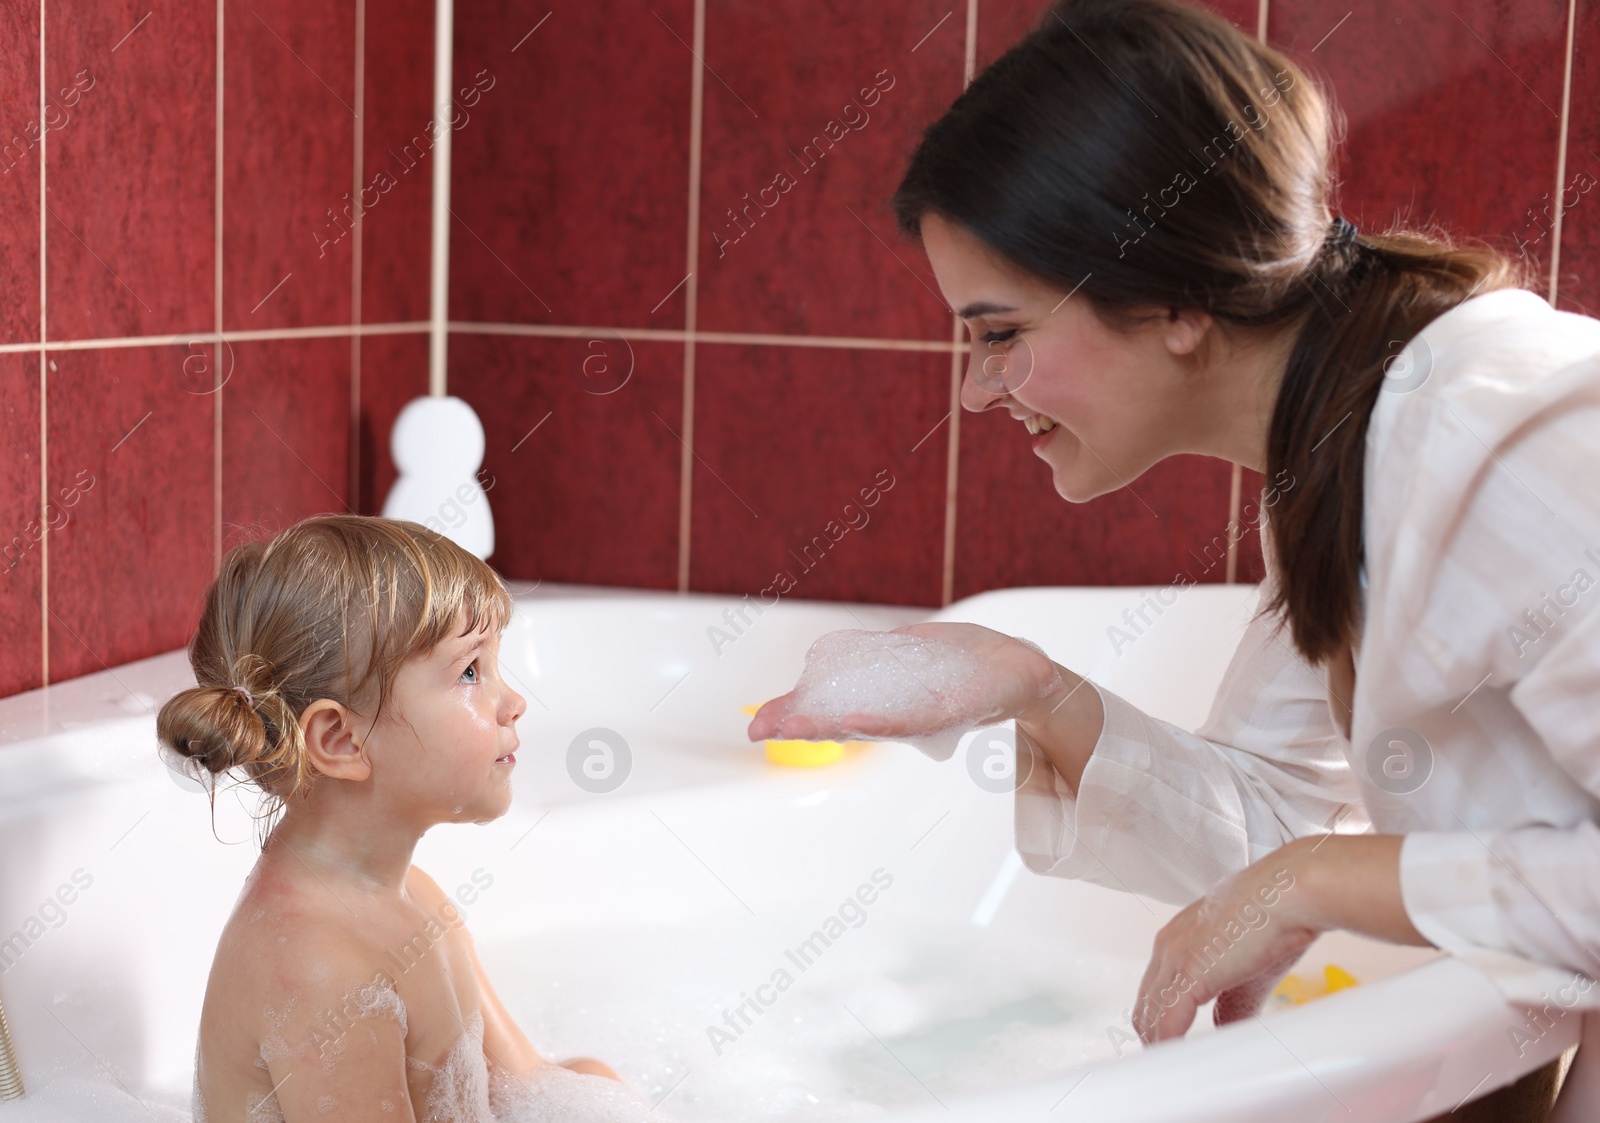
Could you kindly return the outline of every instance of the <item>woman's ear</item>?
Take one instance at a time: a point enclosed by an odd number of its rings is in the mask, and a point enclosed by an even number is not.
[[[372,767],[356,734],[356,715],[346,707],[330,699],[319,699],[306,707],[299,719],[309,759],[317,774],[337,779],[363,781],[371,777]]]
[[[1172,355],[1191,355],[1198,351],[1214,323],[1213,316],[1199,309],[1174,309],[1169,309],[1168,321],[1162,328],[1165,344]]]

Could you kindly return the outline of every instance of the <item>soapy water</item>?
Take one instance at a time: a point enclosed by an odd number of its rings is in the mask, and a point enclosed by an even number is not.
[[[651,1112],[649,1104],[617,1082],[605,1077],[577,1073],[555,1064],[546,1065],[522,1081],[496,1073],[485,1085],[474,1076],[472,1059],[454,1054],[442,1066],[427,1106],[414,1116],[421,1123],[676,1123],[662,1111]],[[141,1092],[137,1097],[118,1081],[85,1081],[81,1072],[62,1069],[43,1073],[24,1100],[0,1106],[0,1119],[45,1123],[135,1123],[204,1123],[204,1112],[193,1113],[178,1094]],[[245,1117],[252,1123],[283,1123],[275,1098],[255,1095]],[[319,1108],[331,1118],[338,1118],[338,1099],[328,1096]],[[398,1105],[385,1101],[382,1109],[398,1113]],[[476,1071],[483,1069],[480,1042]]]
[[[790,1123],[879,1117],[890,1107],[929,1106],[953,1094],[999,1088],[1119,1055],[1109,1026],[1127,1027],[1126,1011],[1147,959],[1132,947],[1126,957],[1086,953],[1068,938],[911,917],[876,916],[802,968],[784,952],[817,925],[815,910],[764,910],[758,919],[742,921],[736,938],[721,926],[609,928],[477,944],[514,1018],[535,1042],[561,1040],[612,1063],[657,1109],[684,1123],[780,1120]],[[795,977],[787,991],[764,987],[779,968]]]
[[[731,938],[723,922],[684,926],[625,926],[478,941],[480,955],[514,1018],[544,1056],[589,1055],[606,1060],[626,1083],[549,1066],[518,1091],[491,1084],[494,1123],[785,1122],[873,1118],[896,1106],[927,1106],[956,1094],[1003,1087],[1138,1050],[1127,1035],[1127,1008],[1145,965],[1144,955],[1111,956],[1085,952],[1060,935],[878,916],[801,971],[783,953],[816,924],[815,910],[764,911]],[[134,1122],[191,1123],[186,1095],[140,1092],[137,1101],[103,1070],[86,1064],[40,1076],[27,1099],[0,1107],[2,1123]],[[731,1040],[714,1047],[706,1031],[785,964],[797,979]]]
[[[436,1065],[407,1056],[408,1069],[431,1071],[432,1079],[425,1103],[413,1106],[416,1123],[647,1123],[675,1123],[670,1115],[650,1111],[650,1105],[625,1085],[605,1077],[578,1073],[549,1063],[523,1079],[488,1070],[483,1046],[484,1020],[478,1011],[466,1018],[465,1029],[443,1061]],[[10,1108],[0,1105],[0,1120],[52,1123],[90,1119],[111,1122],[154,1119],[159,1123],[207,1123],[207,1110],[196,1086],[187,1105],[171,1092],[135,1095],[115,1072],[106,1084],[84,1082],[81,1072],[50,1072],[24,1101]],[[398,1021],[404,1034],[408,1014],[402,998],[391,988],[377,987],[373,996],[363,1000],[357,1017],[387,1017]],[[246,1101],[246,1119],[253,1123],[285,1123],[276,1095],[249,1092]],[[335,1118],[340,1105],[336,1096],[322,1096],[317,1103],[319,1112]],[[262,1055],[286,1056],[290,1052],[268,1044]],[[385,1099],[379,1106],[385,1113],[397,1111],[399,1105]]]
[[[861,740],[889,740],[912,745],[936,761],[948,761],[968,732],[1004,719],[991,711],[987,662],[960,645],[912,633],[847,629],[825,634],[811,645],[788,711],[838,723],[841,735]],[[855,728],[847,719],[859,715],[893,720],[898,727],[927,731],[916,735],[872,733]],[[1045,656],[1038,646],[1019,637],[1020,642]],[[1040,693],[1045,693],[1056,684],[1052,680]]]
[[[436,1065],[409,1056],[406,1061],[408,1069],[430,1072],[432,1077],[425,1102],[414,1112],[417,1123],[544,1123],[548,1120],[564,1123],[642,1123],[650,1106],[617,1082],[548,1065],[523,1080],[501,1072],[489,1073],[483,1048],[484,1022],[480,1011],[467,1017],[463,1031],[443,1061]],[[358,1017],[385,1016],[397,1019],[404,1034],[408,1011],[396,991],[382,986],[375,997],[362,1003]],[[253,1097],[246,1114],[251,1123],[283,1123],[284,1118],[275,1097]],[[203,1123],[203,1110],[197,1097],[193,1123]],[[332,1112],[339,1104],[332,1100],[318,1105],[323,1113]],[[669,1117],[656,1115],[664,1123],[673,1123]],[[573,1079],[553,1074],[556,1069]],[[384,1100],[384,1111],[394,1107]]]

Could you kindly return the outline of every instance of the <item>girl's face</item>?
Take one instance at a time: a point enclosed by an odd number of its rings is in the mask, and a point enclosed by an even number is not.
[[[393,694],[382,718],[366,741],[373,767],[374,791],[415,812],[420,826],[449,821],[489,821],[505,813],[511,801],[511,775],[519,742],[515,724],[526,708],[525,699],[505,683],[499,672],[499,635],[480,631],[444,640],[433,652],[408,659],[396,676]]]
[[[921,224],[923,245],[947,302],[967,324],[973,344],[961,395],[962,405],[973,412],[1002,407],[1018,420],[1017,440],[1030,440],[1034,453],[1050,466],[1056,491],[1068,501],[1083,502],[1127,485],[1158,461],[1177,452],[1194,451],[1189,435],[1195,423],[1188,397],[1192,325],[1186,320],[1172,320],[1160,309],[1150,322],[1128,333],[1106,327],[1083,297],[1061,292],[1017,270],[965,228],[928,211]],[[1024,424],[1054,427],[1035,436]]]

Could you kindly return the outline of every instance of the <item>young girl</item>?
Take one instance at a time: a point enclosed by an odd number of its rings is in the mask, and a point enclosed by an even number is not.
[[[514,1111],[518,1119],[543,1118],[554,1101],[582,1101],[560,1118],[635,1119],[643,1109],[602,1062],[580,1058],[556,1066],[541,1058],[495,996],[451,899],[410,860],[419,837],[435,823],[494,820],[509,808],[523,698],[500,677],[497,645],[512,608],[508,592],[492,569],[445,538],[411,521],[324,515],[231,551],[211,587],[188,653],[198,685],[175,694],[160,710],[157,733],[170,763],[207,782],[237,769],[261,788],[276,819],[216,950],[200,1025],[194,1103],[196,1122],[322,1119],[483,1123]]]

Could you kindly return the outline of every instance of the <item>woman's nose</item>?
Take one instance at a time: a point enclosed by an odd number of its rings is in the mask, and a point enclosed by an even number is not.
[[[1009,396],[1004,384],[989,376],[984,367],[985,355],[975,346],[967,367],[961,389],[960,400],[965,411],[978,412],[997,406]]]
[[[991,407],[1000,400],[1000,396],[995,395],[983,390],[976,386],[969,374],[964,380],[961,388],[960,399],[962,406],[966,411],[975,412],[980,412]]]

